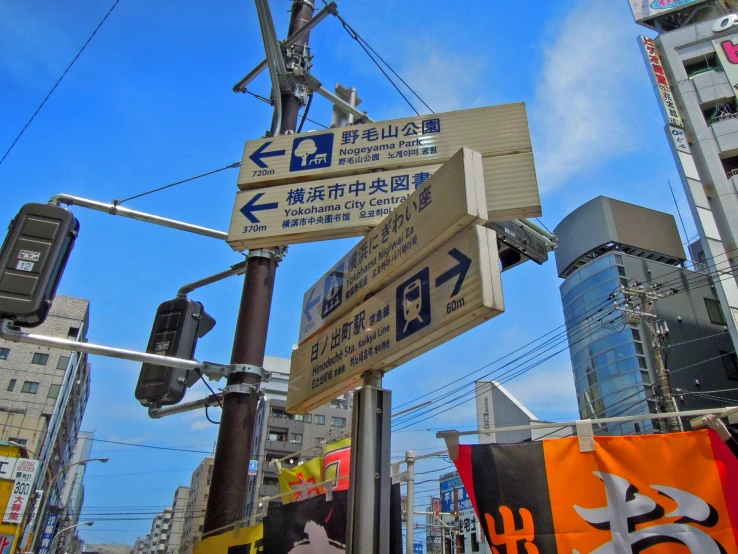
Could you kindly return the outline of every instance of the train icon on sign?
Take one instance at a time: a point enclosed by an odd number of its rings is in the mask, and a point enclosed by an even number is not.
[[[332,162],[333,144],[334,133],[326,133],[297,138],[293,141],[293,145],[290,163],[290,170],[291,172],[330,167]]]
[[[398,286],[396,290],[396,338],[398,342],[410,336],[431,324],[431,308],[430,275],[429,268],[426,267]]]

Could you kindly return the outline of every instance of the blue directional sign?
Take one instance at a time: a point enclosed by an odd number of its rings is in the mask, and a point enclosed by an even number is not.
[[[263,144],[255,151],[248,157],[260,168],[265,169],[269,167],[267,163],[266,164],[263,159],[278,156],[282,156],[286,154],[286,150],[278,150],[266,151],[268,147],[273,143],[271,141]]]
[[[253,212],[255,212],[278,209],[280,203],[276,202],[257,204],[257,203],[264,195],[264,193],[256,193],[239,211],[252,223],[259,223],[260,221]]]
[[[423,543],[419,541],[415,541],[413,544],[413,554],[424,554],[424,552]]]

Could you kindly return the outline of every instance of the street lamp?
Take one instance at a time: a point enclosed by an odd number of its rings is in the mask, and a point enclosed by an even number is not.
[[[41,522],[43,519],[54,484],[59,477],[66,471],[72,467],[78,465],[83,465],[89,462],[96,461],[103,463],[107,463],[110,459],[107,457],[103,457],[99,458],[92,458],[73,463],[63,467],[53,476],[49,484],[40,509],[38,512],[38,517],[34,523],[33,530],[34,543],[37,537]],[[93,523],[89,522],[87,524],[91,525]]]
[[[26,453],[26,457],[30,453],[42,464],[45,469],[49,482],[46,495],[44,496],[41,508],[38,512],[37,517],[32,529],[35,542],[40,524],[43,518],[53,486],[62,473],[74,466],[81,465],[94,461],[98,461],[102,463],[107,463],[110,459],[107,457],[93,458],[79,461],[60,468],[56,475],[52,475],[48,463],[40,458],[37,454],[25,446],[13,441],[7,441],[8,444],[19,448]],[[31,503],[29,502],[26,507],[26,513],[29,510]],[[91,522],[87,523],[91,525]]]
[[[56,533],[53,537],[51,542],[51,546],[49,552],[52,554],[56,553],[56,541],[59,536],[66,531],[83,525],[90,526],[94,525],[94,521],[86,521],[88,522],[79,523],[62,529]]]

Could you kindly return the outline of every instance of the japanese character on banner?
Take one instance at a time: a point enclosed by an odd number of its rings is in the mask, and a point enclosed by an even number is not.
[[[633,485],[626,479],[616,475],[602,472],[594,472],[604,483],[607,495],[607,505],[600,508],[586,508],[575,505],[574,509],[578,515],[594,527],[599,528],[606,526],[610,529],[612,540],[599,548],[594,552],[631,552],[637,544],[647,542],[650,546],[675,542],[683,544],[694,554],[721,554],[721,548],[711,536],[697,527],[679,522],[682,520],[695,522],[706,527],[712,527],[718,522],[711,517],[715,510],[702,499],[686,491],[674,487],[650,485],[662,495],[676,502],[678,508],[665,516],[681,516],[675,523],[664,523],[636,530],[631,521],[656,513],[657,503],[649,497],[632,491]]]

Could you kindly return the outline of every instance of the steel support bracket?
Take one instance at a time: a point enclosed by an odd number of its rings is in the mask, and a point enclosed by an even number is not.
[[[223,394],[253,394],[262,395],[263,393],[258,385],[252,384],[234,384],[226,386],[223,390]]]
[[[216,364],[208,362],[203,362],[203,366],[201,373],[208,376],[212,380],[219,380],[232,374],[241,373],[247,373],[257,375],[263,381],[270,381],[272,373],[267,371],[263,367],[247,364],[232,364],[228,365]]]
[[[272,249],[253,249],[248,251],[245,256],[247,260],[251,258],[255,258],[259,257],[269,259],[276,259],[278,264],[282,261],[285,256],[287,252],[288,248],[287,246],[282,246]]]

